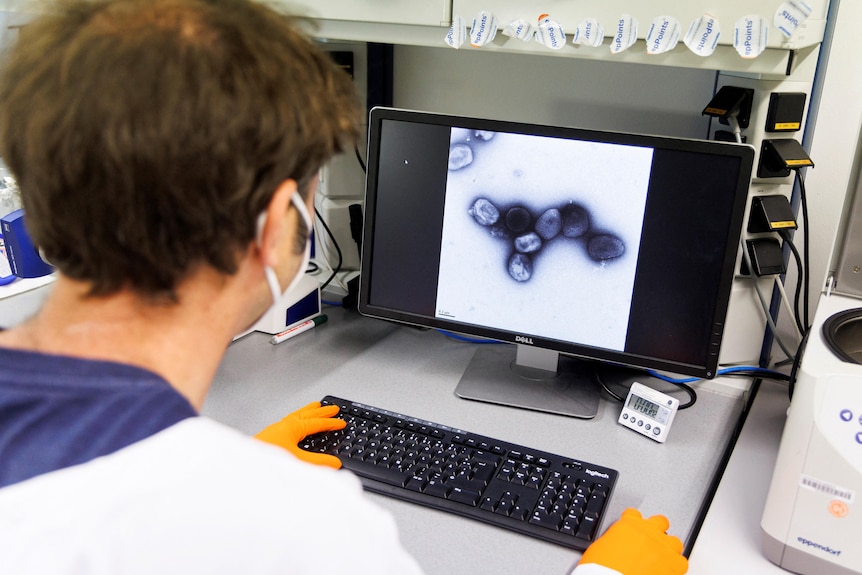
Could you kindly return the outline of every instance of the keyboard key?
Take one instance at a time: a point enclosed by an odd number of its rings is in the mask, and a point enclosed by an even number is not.
[[[406,474],[395,469],[382,467],[353,459],[346,458],[342,460],[343,467],[350,470],[358,475],[388,484],[403,487],[408,477]]]
[[[533,474],[527,479],[525,485],[529,488],[537,490],[541,488],[544,479],[541,475]]]
[[[472,506],[476,506],[480,496],[479,491],[460,487],[453,487],[449,493],[448,499],[458,502],[467,504]]]
[[[509,516],[520,521],[525,521],[529,517],[530,511],[529,507],[516,503],[512,508]]]
[[[480,493],[485,487],[483,482],[460,478],[450,479],[445,481],[446,486],[452,489],[459,488]]]
[[[442,481],[438,479],[429,480],[425,487],[423,491],[424,493],[435,497],[442,498],[446,498],[449,493],[449,489]]]
[[[562,526],[560,527],[560,531],[568,535],[575,536],[578,528],[579,523],[576,518],[572,517],[566,517],[563,522]]]
[[[592,487],[592,493],[606,497],[608,494],[607,486],[602,483],[595,483]]]
[[[406,484],[404,486],[405,488],[410,489],[414,491],[422,491],[425,486],[426,482],[425,478],[420,476],[413,476],[408,479]]]
[[[530,524],[537,525],[549,529],[558,530],[561,520],[561,518],[543,513],[535,512],[529,521]]]
[[[555,529],[559,529],[564,520],[564,514],[561,509],[560,511],[552,512],[546,519],[546,524],[553,527]]]
[[[514,506],[514,502],[510,499],[502,499],[499,503],[495,509],[495,513],[508,516]]]
[[[598,517],[599,514],[602,510],[605,501],[604,497],[593,495],[590,499],[585,510],[585,514],[588,514],[594,517]]]
[[[587,502],[584,500],[576,497],[569,505],[570,513],[575,514],[579,516],[583,514],[585,510]]]
[[[598,524],[597,519],[585,516],[580,524],[576,533],[576,537],[587,540],[592,540],[594,534]]]
[[[473,453],[472,458],[478,461],[482,461],[496,466],[500,462],[500,457],[486,450],[478,450]]]
[[[484,497],[481,502],[479,507],[484,510],[493,512],[496,504],[496,499],[491,497]]]
[[[474,465],[473,476],[473,480],[480,481],[486,484],[490,481],[494,474],[496,467],[486,462],[479,461]]]

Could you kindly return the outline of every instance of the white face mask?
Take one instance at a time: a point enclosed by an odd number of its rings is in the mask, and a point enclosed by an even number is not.
[[[294,192],[290,200],[299,213],[304,222],[309,235],[307,236],[303,259],[299,267],[296,275],[285,289],[281,290],[277,276],[274,270],[271,266],[265,266],[264,271],[270,289],[272,300],[272,305],[270,309],[278,304],[278,302],[296,286],[303,276],[308,266],[310,259],[310,235],[312,228],[312,223],[310,215],[306,206],[299,192]],[[261,231],[266,220],[265,214],[261,214],[259,221],[259,228]]]

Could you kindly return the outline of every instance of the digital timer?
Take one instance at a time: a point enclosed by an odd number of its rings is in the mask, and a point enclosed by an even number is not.
[[[661,392],[653,389],[638,382],[634,382],[631,387],[618,420],[619,423],[660,443],[665,442],[679,404],[679,400]]]

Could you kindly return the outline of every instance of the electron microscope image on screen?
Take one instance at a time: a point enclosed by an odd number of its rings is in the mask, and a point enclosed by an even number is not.
[[[653,154],[651,148],[455,128],[451,133],[436,311],[438,317],[605,348],[620,350],[624,347]]]

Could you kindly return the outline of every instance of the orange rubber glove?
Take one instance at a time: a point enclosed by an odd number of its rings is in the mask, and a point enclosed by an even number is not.
[[[666,517],[658,515],[645,519],[638,510],[630,508],[624,511],[620,519],[615,523],[599,538],[588,547],[578,565],[597,564],[616,570],[623,575],[682,575],[688,571],[688,560],[682,555],[683,545],[681,540],[665,533],[670,524]]]
[[[304,438],[315,433],[343,429],[346,425],[346,421],[334,417],[338,412],[340,408],[336,405],[321,406],[320,402],[313,402],[298,410],[291,413],[278,422],[267,427],[254,436],[262,441],[285,448],[300,459],[312,463],[332,467],[337,469],[341,467],[341,462],[336,456],[320,453],[315,453],[303,450],[298,445]]]

